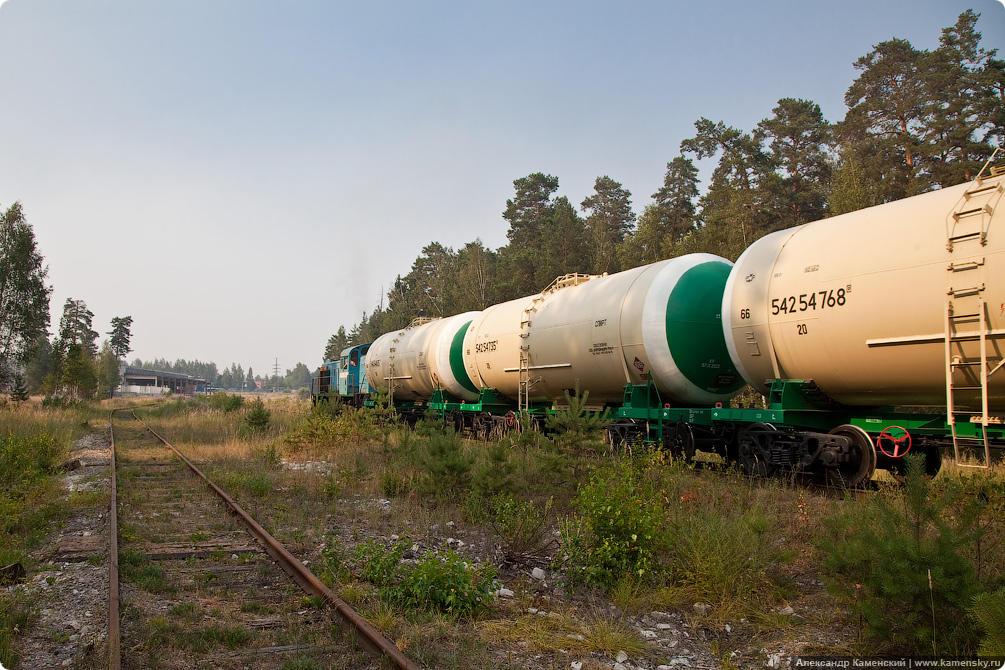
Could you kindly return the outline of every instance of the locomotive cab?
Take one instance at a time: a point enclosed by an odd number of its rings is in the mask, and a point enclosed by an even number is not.
[[[354,399],[363,394],[369,394],[369,386],[366,379],[365,366],[366,356],[371,344],[364,344],[345,349],[341,354],[338,364],[339,368],[338,391],[339,396],[348,399]]]

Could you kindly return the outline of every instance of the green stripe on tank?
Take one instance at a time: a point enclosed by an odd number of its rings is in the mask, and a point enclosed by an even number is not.
[[[463,341],[467,328],[471,325],[472,321],[467,321],[455,334],[451,342],[449,361],[451,371],[455,379],[466,389],[474,393],[478,393],[478,389],[471,383],[466,371],[463,358]]]
[[[702,263],[684,272],[668,298],[666,321],[666,338],[674,363],[687,379],[701,389],[715,394],[731,394],[744,386],[745,382],[734,367],[728,352],[722,328],[721,307],[725,285],[731,269],[727,263],[711,261]]]

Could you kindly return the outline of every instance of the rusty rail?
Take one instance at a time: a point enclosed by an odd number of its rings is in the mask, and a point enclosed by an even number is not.
[[[335,594],[305,566],[237,504],[229,495],[210,480],[186,457],[138,417],[133,410],[132,416],[162,443],[170,449],[223,500],[233,513],[243,520],[249,531],[258,541],[269,555],[309,594],[319,597],[327,601],[336,612],[339,624],[343,629],[355,635],[365,649],[372,654],[386,657],[403,670],[419,670],[418,666],[406,657],[396,645],[385,637],[366,620]]]
[[[120,670],[121,664],[119,605],[117,519],[117,494],[115,448],[113,428],[114,409],[109,416],[110,450],[111,455],[110,506],[109,512],[110,526],[109,580],[108,623],[107,629],[108,639],[108,664],[110,670]]]

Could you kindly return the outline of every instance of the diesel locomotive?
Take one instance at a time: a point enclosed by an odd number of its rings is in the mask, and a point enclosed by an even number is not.
[[[902,474],[906,453],[924,453],[929,474],[938,472],[943,450],[976,455],[977,465],[990,465],[993,451],[1005,443],[1005,237],[1004,169],[985,168],[975,181],[776,232],[755,241],[734,263],[710,254],[691,254],[609,275],[565,275],[537,294],[442,319],[422,320],[344,352],[338,361],[327,361],[314,376],[313,396],[335,395],[359,404],[380,392],[408,419],[429,413],[482,437],[517,426],[521,417],[540,418],[562,409],[577,392],[590,409],[608,411],[610,441],[656,443],[690,458],[698,449],[738,461],[748,473],[767,476],[780,469],[814,472],[852,486],[870,480],[878,467]],[[729,406],[747,384],[764,397],[756,406]]]

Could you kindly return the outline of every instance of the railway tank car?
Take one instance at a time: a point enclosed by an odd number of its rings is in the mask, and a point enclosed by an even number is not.
[[[465,368],[472,386],[491,389],[516,402],[523,411],[537,403],[562,406],[566,392],[589,391],[587,401],[594,409],[622,403],[626,385],[652,382],[665,399],[687,405],[726,402],[745,385],[728,356],[720,322],[721,294],[731,267],[729,260],[707,254],[692,254],[609,275],[566,275],[541,293],[489,307],[471,321],[463,340]]]
[[[738,259],[724,288],[722,315],[727,346],[736,369],[751,386],[769,396],[787,393],[817,412],[838,408],[877,408],[835,432],[850,437],[861,459],[853,478],[871,475],[871,468],[910,446],[910,440],[947,433],[958,453],[961,445],[974,447],[989,460],[989,437],[1001,432],[1001,417],[1005,409],[1005,375],[1000,374],[1005,346],[1005,245],[1003,201],[1005,174],[993,169],[989,176],[964,184],[773,233],[753,243]],[[794,457],[779,446],[791,437],[767,420],[741,436],[738,455],[754,468],[770,469]],[[895,430],[879,415],[892,406],[924,406],[936,412],[928,427],[904,413]],[[938,452],[933,447],[926,451],[930,461],[938,460]]]
[[[468,312],[445,318],[415,320],[406,328],[384,334],[376,339],[370,346],[366,362],[366,372],[370,385],[375,391],[387,394],[393,403],[406,407],[404,403],[411,402],[414,410],[408,410],[414,415],[424,412],[424,402],[430,399],[436,390],[445,391],[450,397],[465,401],[478,400],[479,390],[470,383],[465,372],[461,349],[464,331],[479,312]]]

